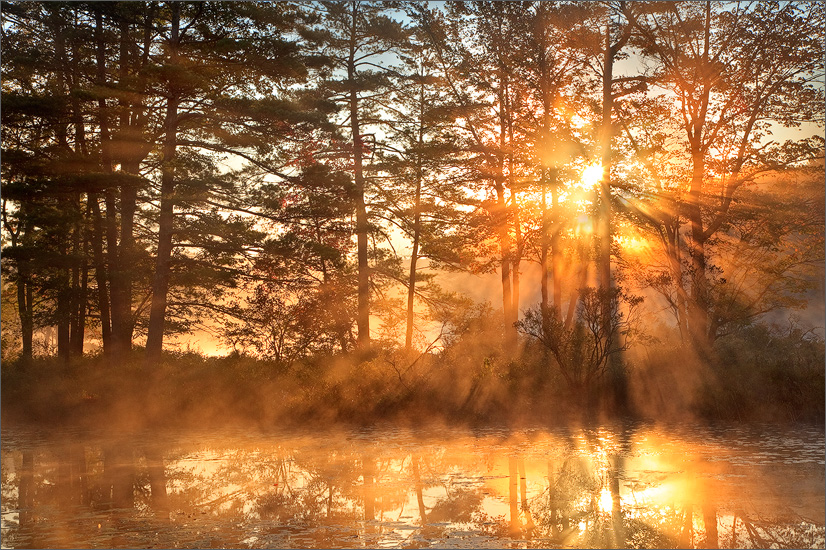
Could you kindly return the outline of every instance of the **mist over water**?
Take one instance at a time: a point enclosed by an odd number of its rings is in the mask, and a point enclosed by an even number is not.
[[[571,548],[821,548],[825,546],[826,297],[824,156],[826,4],[806,1],[314,2],[3,2],[0,240],[0,436],[0,546],[106,548],[512,547]]]
[[[824,437],[821,427],[672,427],[643,424],[615,424],[577,429],[432,429],[428,430],[372,429],[310,432],[188,431],[118,434],[104,430],[54,433],[21,429],[4,430],[2,456],[2,544],[4,548],[41,547],[404,547],[657,547],[661,548],[824,547]]]

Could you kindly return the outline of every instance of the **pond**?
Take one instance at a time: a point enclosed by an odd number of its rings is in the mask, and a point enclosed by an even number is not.
[[[83,431],[50,432],[4,427],[2,434],[2,546],[6,548],[49,547],[119,548],[436,547],[556,548],[561,547],[824,547],[824,435],[822,426],[666,427],[641,423],[573,429],[378,429],[306,432],[177,431],[123,434]]]

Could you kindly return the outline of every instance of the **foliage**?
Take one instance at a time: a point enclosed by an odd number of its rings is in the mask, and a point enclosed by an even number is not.
[[[698,398],[698,405],[700,413],[714,418],[737,419],[757,418],[761,420],[822,421],[825,406],[824,395],[824,339],[812,330],[803,330],[792,317],[785,326],[761,323],[750,325],[720,339],[716,346],[718,358]]]
[[[438,402],[445,415],[494,417],[518,410],[562,411],[584,393],[621,385],[637,366],[649,376],[657,363],[670,373],[669,350],[679,349],[686,363],[672,366],[690,378],[717,377],[702,406],[716,417],[729,399],[743,416],[763,397],[753,386],[776,384],[784,392],[777,403],[816,402],[807,390],[823,384],[810,368],[819,344],[796,333],[762,335],[801,364],[748,350],[766,321],[821,305],[824,267],[823,4],[762,1],[743,3],[577,2],[228,2],[4,3],[2,14],[2,359],[20,358],[12,376],[60,378],[44,358],[56,353],[71,373],[85,354],[101,375],[100,360],[137,368],[136,354],[189,389],[176,406],[192,405],[198,391],[243,393],[222,376],[268,365],[266,389],[312,417],[311,403],[340,403],[331,416],[357,419]],[[213,334],[235,354],[226,363],[179,355],[187,374],[171,375],[170,335],[193,339],[196,330]],[[658,326],[663,347],[643,346],[641,297],[646,296],[646,325]],[[746,373],[747,357],[762,366]]]
[[[553,308],[527,310],[523,319],[516,324],[521,332],[536,339],[553,354],[557,367],[570,387],[577,390],[588,388],[606,373],[610,356],[627,350],[640,331],[638,310],[642,297],[628,295],[618,288],[610,289],[587,287],[580,290],[580,301],[575,320],[571,323],[565,323],[557,309]],[[610,309],[611,323],[604,323],[603,312],[607,303]]]

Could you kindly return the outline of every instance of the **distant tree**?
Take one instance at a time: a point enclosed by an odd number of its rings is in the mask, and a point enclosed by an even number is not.
[[[509,349],[513,350],[516,343],[516,334],[513,324],[518,316],[520,267],[524,247],[518,197],[520,167],[515,144],[519,133],[517,117],[522,105],[512,57],[520,54],[512,46],[522,29],[520,15],[528,3],[450,2],[447,6],[445,14],[429,13],[420,22],[444,79],[444,87],[454,104],[458,135],[462,137],[467,181],[473,181],[487,196],[484,201],[488,226],[476,236],[480,256],[493,251],[484,243],[485,237],[495,235],[499,258],[480,262],[477,268],[483,270],[498,268],[501,276],[503,309],[506,321],[504,338]]]
[[[322,352],[333,353],[337,346],[343,354],[350,351],[355,343],[352,333],[356,297],[353,284],[352,245],[352,224],[350,220],[355,210],[355,200],[352,180],[347,173],[325,164],[314,163],[306,165],[297,176],[275,183],[260,185],[254,194],[260,215],[265,218],[262,227],[271,234],[261,240],[260,249],[251,260],[247,282],[241,287],[248,296],[240,298],[224,331],[224,339],[235,348],[250,348],[260,355],[288,362],[301,356]]]

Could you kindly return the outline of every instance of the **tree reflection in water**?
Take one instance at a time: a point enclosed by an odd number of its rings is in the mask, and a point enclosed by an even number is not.
[[[549,432],[480,432],[473,435],[457,431],[435,436],[379,432],[301,437],[283,434],[256,437],[179,435],[177,439],[135,436],[129,439],[83,436],[68,438],[34,438],[22,431],[5,440],[2,451],[3,545],[9,547],[351,547],[355,546],[550,547],[824,547],[824,488],[822,451],[823,435],[807,429],[793,438],[765,437],[744,432],[734,438],[707,432],[672,434],[654,428]]]

